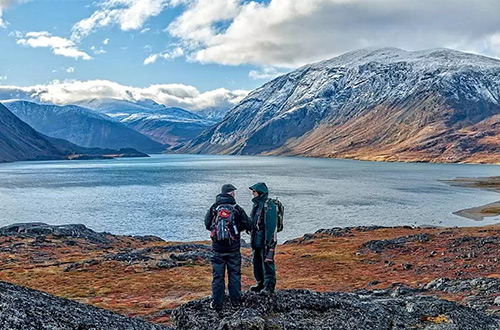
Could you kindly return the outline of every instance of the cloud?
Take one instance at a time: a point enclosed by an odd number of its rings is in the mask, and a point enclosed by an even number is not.
[[[421,0],[310,0],[306,1],[288,0],[273,0],[263,3],[239,0],[185,0],[176,2],[186,5],[183,13],[168,26],[166,31],[183,43],[185,49],[190,49],[189,58],[202,63],[216,63],[230,65],[252,64],[260,66],[293,67],[335,56],[352,50],[366,47],[391,46],[412,50],[445,47],[474,52],[489,56],[500,57],[497,40],[500,29],[500,0],[443,0],[439,1]]]
[[[215,23],[233,19],[237,16],[241,8],[240,0],[194,0],[185,2],[189,3],[188,8],[168,26],[167,31],[172,35],[180,38],[189,43],[204,45],[219,34],[216,28],[214,27]]]
[[[73,67],[69,67],[64,70],[68,73],[73,73],[75,70],[75,68]]]
[[[1,6],[1,2],[0,5],[0,28],[6,28],[7,26],[7,22],[6,22],[2,19],[3,11],[2,7]]]
[[[109,42],[109,38],[106,38],[105,41],[104,39],[102,43],[105,45],[107,45]]]
[[[56,80],[51,83],[46,85],[38,85],[26,87],[10,86],[0,86],[0,99],[25,98],[62,105],[69,104],[84,100],[93,99],[112,98],[133,101],[137,101],[147,99],[151,99],[161,104],[184,108],[190,110],[196,110],[216,107],[223,108],[229,108],[235,105],[245,97],[249,92],[245,90],[235,90],[231,91],[224,88],[203,92],[192,86],[180,84],[158,84],[143,88],[122,85],[108,80],[91,80],[87,81],[69,80],[63,82]]]
[[[147,65],[155,63],[160,56],[160,54],[153,54],[151,55],[144,60],[143,64],[146,65]]]
[[[264,67],[259,70],[251,70],[249,73],[249,78],[253,80],[259,80],[263,79],[268,80],[276,77],[285,73],[286,72],[280,71],[273,67]]]
[[[16,30],[12,31],[7,35],[10,37],[19,38],[17,39],[22,38],[23,38],[23,34],[19,31]]]
[[[78,59],[89,60],[93,58],[86,53],[80,50],[78,50],[76,44],[72,41],[68,39],[56,36],[52,36],[49,32],[45,31],[40,31],[36,32],[28,32],[23,36],[18,33],[13,34],[17,39],[17,44],[29,47],[36,48],[52,48],[53,54]]]
[[[172,60],[176,58],[180,57],[184,55],[184,50],[179,47],[174,48],[176,49],[162,53],[153,54],[146,58],[143,63],[145,65],[152,64],[156,62],[159,58],[162,58],[168,60]]]
[[[151,17],[158,16],[169,3],[169,0],[105,0],[99,3],[99,9],[94,12],[91,16],[76,23],[72,29],[72,40],[79,40],[87,36],[100,28],[110,26],[119,25],[121,30],[125,31],[142,29],[143,24]]]
[[[7,78],[7,75],[2,75],[4,76],[0,76],[0,83],[3,81],[7,80],[8,76]]]
[[[106,52],[103,48],[103,47],[98,48],[94,46],[91,46],[92,53],[96,55],[105,54]]]

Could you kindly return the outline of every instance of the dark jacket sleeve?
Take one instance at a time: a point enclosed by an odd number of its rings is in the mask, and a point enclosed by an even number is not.
[[[269,200],[267,210],[265,210],[266,214],[265,221],[265,245],[268,247],[274,247],[277,242],[277,208],[275,204]]]
[[[207,212],[205,216],[205,226],[207,230],[211,230],[212,223],[214,214],[214,207],[213,204]]]
[[[240,231],[245,230],[252,230],[252,222],[251,220],[246,213],[244,209],[238,206],[239,218],[239,224],[238,228]]]

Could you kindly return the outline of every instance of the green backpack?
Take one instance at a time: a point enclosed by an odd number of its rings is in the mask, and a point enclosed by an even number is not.
[[[271,201],[276,205],[277,213],[277,232],[281,232],[282,231],[284,226],[283,222],[284,214],[284,205],[277,199],[279,198],[271,198],[267,200],[264,206],[264,209],[267,209],[268,205],[268,202]]]

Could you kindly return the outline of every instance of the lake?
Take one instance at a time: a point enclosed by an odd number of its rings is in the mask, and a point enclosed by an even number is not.
[[[0,226],[21,222],[44,222],[52,224],[82,223],[97,231],[106,231],[117,234],[142,235],[156,235],[168,240],[184,241],[191,240],[205,240],[210,237],[203,224],[203,218],[223,183],[232,183],[238,188],[236,197],[239,204],[250,213],[252,196],[248,186],[262,180],[268,184],[271,196],[278,196],[285,206],[285,228],[279,237],[280,241],[301,236],[321,228],[367,225],[395,226],[400,225],[476,226],[500,222],[498,216],[479,222],[452,215],[455,211],[500,200],[500,194],[471,188],[453,187],[441,181],[458,177],[496,176],[500,174],[500,167],[495,165],[388,163],[290,157],[219,156],[209,155],[154,155],[150,158],[128,158],[109,160],[25,162],[0,164]]]

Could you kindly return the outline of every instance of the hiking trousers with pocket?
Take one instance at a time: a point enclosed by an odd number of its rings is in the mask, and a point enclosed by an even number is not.
[[[219,310],[222,309],[225,292],[225,272],[227,268],[228,280],[228,289],[230,298],[233,305],[239,304],[241,299],[241,254],[239,250],[235,252],[222,253],[213,251],[212,253],[211,260],[213,270],[212,291],[212,296],[215,308]]]
[[[266,288],[272,292],[274,292],[276,284],[276,270],[274,262],[265,262],[265,256],[266,248],[253,248],[253,270],[257,285]]]

